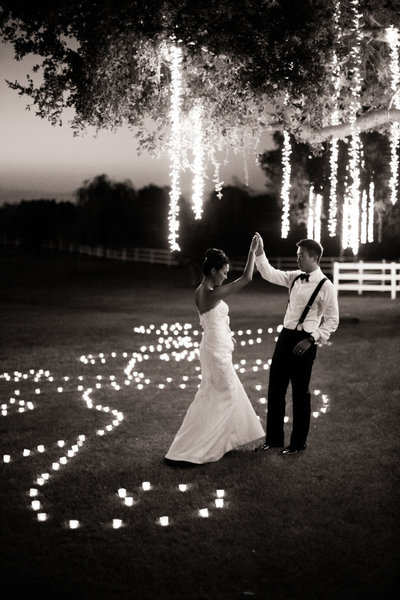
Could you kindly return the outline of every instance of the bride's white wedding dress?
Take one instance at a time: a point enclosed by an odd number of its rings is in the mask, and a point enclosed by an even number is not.
[[[217,461],[227,452],[242,445],[264,437],[265,433],[233,366],[232,357],[234,346],[229,325],[229,307],[224,301],[220,301],[215,307],[200,316],[200,323],[203,329],[203,334],[200,346],[200,359],[202,376],[201,383],[193,401],[189,408],[170,448],[166,456],[169,460],[190,462],[198,464]]]

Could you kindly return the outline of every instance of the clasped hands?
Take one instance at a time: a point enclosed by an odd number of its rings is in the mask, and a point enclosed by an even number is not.
[[[257,256],[261,255],[264,250],[264,246],[262,236],[257,232],[256,231],[252,239],[251,246],[251,250],[255,252]]]

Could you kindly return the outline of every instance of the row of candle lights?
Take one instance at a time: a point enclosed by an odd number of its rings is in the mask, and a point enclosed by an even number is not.
[[[31,500],[31,508],[36,512],[38,521],[43,522],[48,520],[48,516],[47,513],[39,512],[42,508],[40,500]],[[124,501],[125,506],[132,507],[134,504],[134,500],[132,496],[128,496],[126,488],[120,488],[118,491],[118,496]],[[223,508],[225,504],[224,503],[225,489],[217,489],[214,504],[216,508]],[[124,524],[123,519],[114,518],[112,521],[112,529],[120,529]],[[81,527],[81,522],[76,519],[70,519],[67,526],[71,529],[76,529]],[[160,517],[157,521],[159,525],[164,526],[170,525],[170,520],[168,516],[165,515]],[[208,518],[210,513],[208,508],[203,508],[198,510],[198,516],[204,518]],[[152,489],[150,482],[146,481],[142,483],[142,491],[148,491]],[[29,496],[34,498],[37,497],[39,492],[37,488],[31,488],[29,492]],[[188,484],[179,484],[178,488],[180,492],[186,492],[189,488]]]

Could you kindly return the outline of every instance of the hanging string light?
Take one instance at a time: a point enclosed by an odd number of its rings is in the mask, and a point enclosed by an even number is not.
[[[311,186],[309,192],[308,208],[307,223],[307,237],[310,239],[314,238],[313,237],[314,223],[314,193],[313,186]]]
[[[331,237],[336,236],[337,224],[337,176],[338,164],[339,146],[337,138],[332,138],[331,142],[330,165],[330,194],[328,220],[328,230]],[[335,91],[334,96],[334,106],[331,117],[331,124],[335,125],[339,124],[339,117],[338,104],[340,93],[340,69],[336,50],[334,48],[332,59],[332,79]],[[341,30],[339,26],[340,12],[340,1],[338,0],[335,4],[333,19],[334,25],[334,30],[338,46],[340,45],[341,37]]]
[[[399,58],[400,39],[399,30],[391,25],[387,30],[387,36],[390,47],[390,56],[391,86],[393,93],[393,105],[396,109],[400,109],[400,81]],[[398,151],[400,139],[400,126],[398,122],[393,122],[391,125],[390,139],[391,137],[391,159],[390,163],[391,169],[391,176],[389,185],[391,192],[391,201],[393,205],[397,202],[398,186],[398,176],[399,164]]]
[[[354,255],[358,255],[359,245],[360,198],[360,172],[361,146],[360,133],[356,123],[358,111],[360,110],[361,76],[361,42],[362,38],[361,23],[361,19],[362,15],[359,11],[359,0],[351,0],[351,8],[353,15],[353,30],[355,39],[354,44],[350,52],[352,60],[352,77],[350,86],[352,98],[349,119],[352,133],[350,142],[349,155],[349,173],[351,174],[350,199],[349,245],[353,251]]]
[[[322,194],[316,194],[314,206],[314,230],[313,239],[319,242],[321,241],[321,224],[322,202]]]
[[[282,215],[281,238],[287,238],[289,232],[290,226],[289,216],[290,212],[290,189],[291,167],[290,160],[291,152],[290,135],[285,129],[283,133],[284,138],[283,143],[282,155],[283,177],[281,193],[282,205]]]
[[[368,219],[367,242],[374,242],[374,217],[375,213],[374,208],[374,194],[375,190],[374,188],[374,184],[371,180],[369,190],[368,214]]]
[[[202,108],[201,104],[197,102],[192,110],[193,130],[193,151],[194,157],[193,170],[194,174],[193,181],[193,192],[192,197],[193,209],[196,220],[201,219],[203,210],[204,177],[204,150],[203,137]]]
[[[321,223],[322,201],[322,195],[318,194],[315,194],[313,187],[311,185],[309,195],[308,213],[307,228],[307,237],[316,241],[320,242],[321,238]]]
[[[181,111],[183,91],[182,82],[182,49],[178,46],[170,46],[167,55],[170,63],[171,79],[171,102],[169,114],[171,127],[171,136],[169,146],[170,163],[171,167],[170,175],[171,179],[170,203],[168,216],[169,228],[169,242],[171,251],[180,250],[178,242],[179,232],[179,200],[181,192],[180,189],[180,162],[181,140]]]
[[[345,250],[350,246],[351,240],[350,232],[351,230],[351,200],[348,185],[345,181],[345,188],[343,201],[342,214],[342,249]]]
[[[367,193],[364,189],[362,194],[361,209],[361,229],[360,240],[363,245],[367,242],[367,234],[368,212],[368,208]]]
[[[210,159],[214,167],[214,174],[213,178],[214,188],[217,196],[220,200],[222,197],[222,191],[224,182],[220,180],[220,169],[221,163],[217,160],[214,147],[210,149]]]

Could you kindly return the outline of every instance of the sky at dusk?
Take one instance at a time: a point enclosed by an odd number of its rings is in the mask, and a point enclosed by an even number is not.
[[[154,158],[146,154],[139,155],[133,132],[123,128],[115,133],[104,131],[95,137],[92,131],[75,138],[67,123],[54,127],[47,121],[35,115],[35,110],[25,110],[30,98],[18,96],[17,92],[9,88],[5,80],[24,82],[33,65],[42,60],[30,57],[18,62],[14,60],[13,47],[0,42],[0,205],[6,202],[17,202],[22,199],[54,198],[58,200],[72,200],[75,192],[83,182],[103,173],[115,181],[130,180],[135,188],[139,189],[151,183],[161,186],[170,185],[168,157]],[[221,168],[221,179],[226,185],[245,181],[244,161],[242,155],[231,152],[228,156],[229,164]],[[248,160],[249,184],[250,190],[259,191],[265,190],[265,175],[250,156]],[[181,177],[182,191],[185,196],[190,197],[192,176],[187,170]],[[206,193],[213,189],[213,169],[210,164],[207,172]],[[270,133],[265,133],[258,150],[262,153],[271,143]]]

